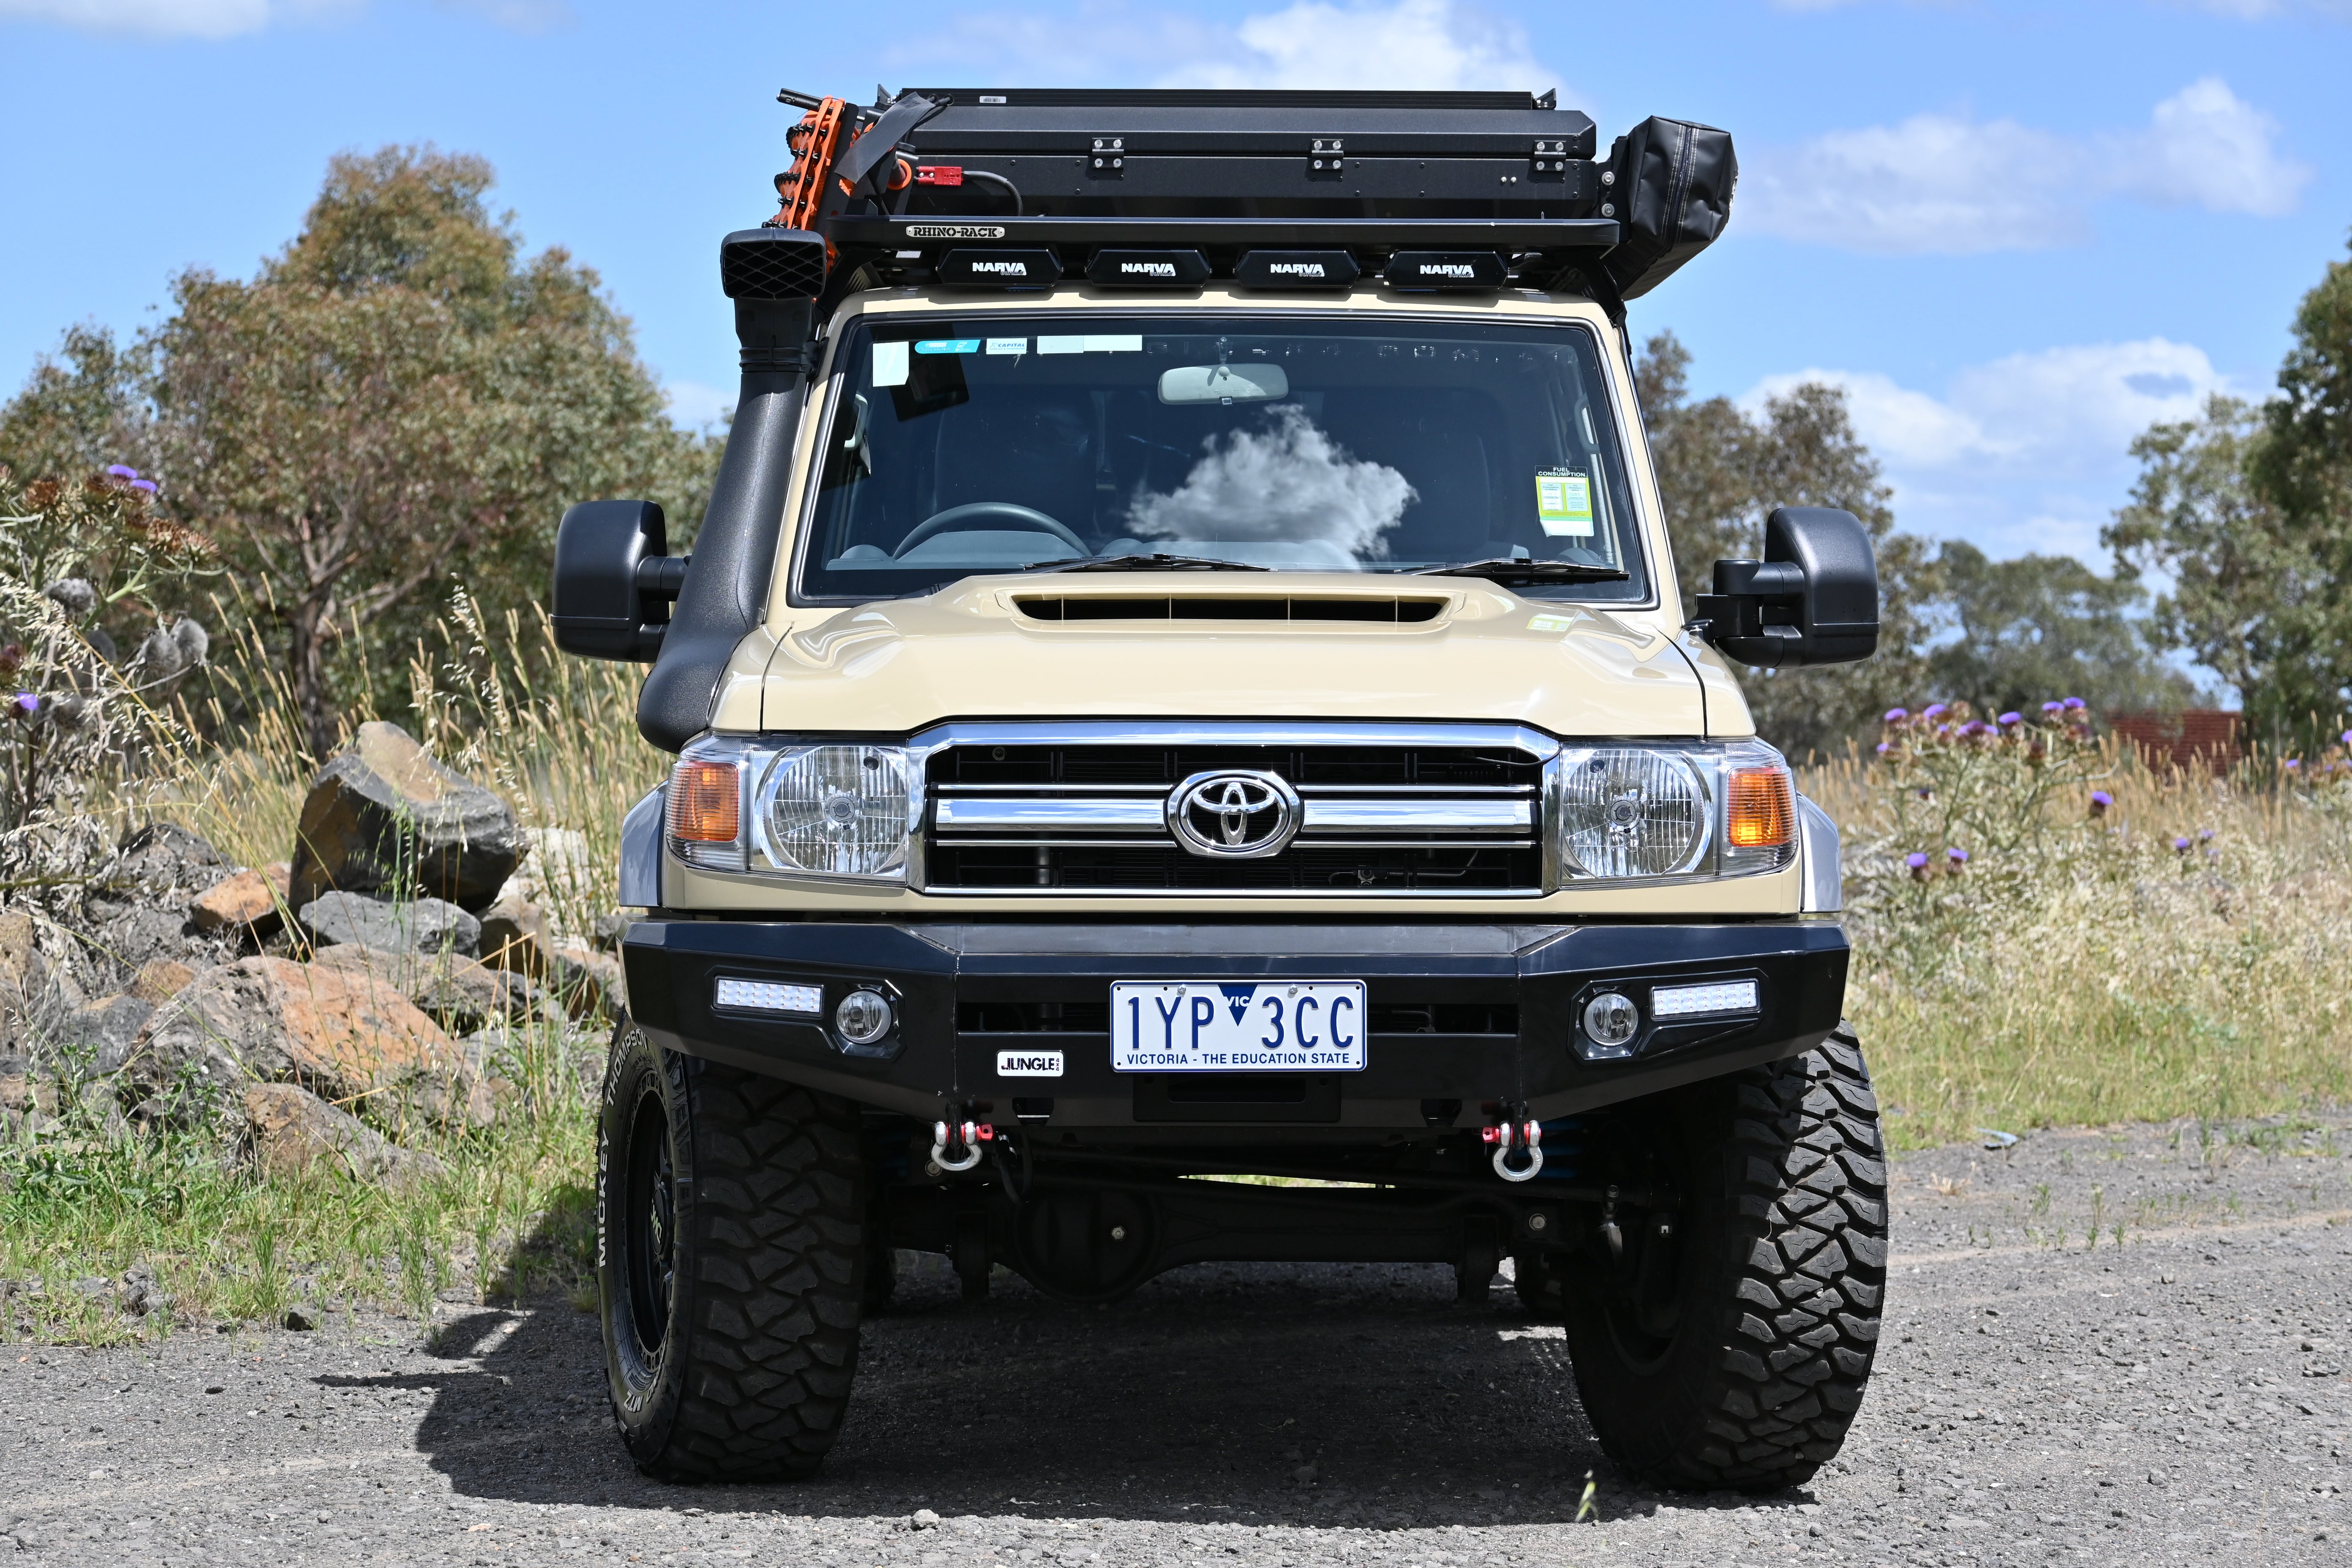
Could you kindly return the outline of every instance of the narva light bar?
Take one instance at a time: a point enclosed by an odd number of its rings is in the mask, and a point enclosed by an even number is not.
[[[1061,279],[1063,269],[1056,254],[1049,248],[959,248],[947,251],[937,266],[936,277],[941,284],[959,288],[1013,289],[1051,288]]]
[[[1508,274],[1507,261],[1500,253],[1493,251],[1397,251],[1382,273],[1386,282],[1400,289],[1492,290],[1504,287]]]
[[[1234,279],[1241,288],[1273,289],[1345,288],[1355,281],[1361,272],[1352,255],[1344,249],[1323,250],[1252,250],[1242,255],[1234,268]]]

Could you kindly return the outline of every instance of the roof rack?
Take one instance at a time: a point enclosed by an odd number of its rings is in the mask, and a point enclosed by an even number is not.
[[[1582,288],[1622,321],[1622,307],[1713,241],[1727,217],[1737,167],[1727,133],[1678,121],[1648,120],[1597,160],[1593,121],[1547,93],[952,89],[881,92],[871,109],[785,91],[779,99],[809,110],[788,136],[796,163],[775,181],[782,206],[764,229],[728,237],[721,277],[734,298],[816,297],[822,306],[861,289],[905,283],[979,289],[1046,288],[1078,278],[1101,287],[1193,288],[1217,278],[1251,289],[1341,289],[1370,277],[1406,289]]]

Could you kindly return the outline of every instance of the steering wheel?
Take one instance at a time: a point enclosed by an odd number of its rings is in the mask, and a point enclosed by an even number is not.
[[[968,503],[940,511],[917,525],[901,541],[894,555],[902,557],[913,547],[943,532],[1000,531],[1034,532],[1049,535],[1067,546],[1075,555],[1090,554],[1087,545],[1071,530],[1047,514],[1013,503],[993,500]]]

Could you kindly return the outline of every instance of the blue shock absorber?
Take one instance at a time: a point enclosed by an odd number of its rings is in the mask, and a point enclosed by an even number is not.
[[[1582,1116],[1570,1116],[1541,1121],[1544,1166],[1535,1179],[1538,1181],[1572,1179],[1578,1176],[1584,1150],[1586,1121]]]

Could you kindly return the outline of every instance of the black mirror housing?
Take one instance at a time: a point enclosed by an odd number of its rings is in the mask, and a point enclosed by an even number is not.
[[[556,546],[551,616],[557,645],[563,651],[593,658],[645,663],[657,657],[667,626],[669,603],[678,596],[690,557],[673,558],[667,555],[665,514],[658,504],[637,500],[606,500],[577,504],[567,510],[560,524]]]
[[[1714,565],[1714,593],[1696,595],[1696,615],[1706,638],[1728,658],[1751,667],[1781,668],[1860,661],[1875,652],[1879,630],[1879,595],[1874,548],[1865,526],[1849,511],[1824,508],[1781,508],[1766,521],[1764,561],[1720,560]]]

